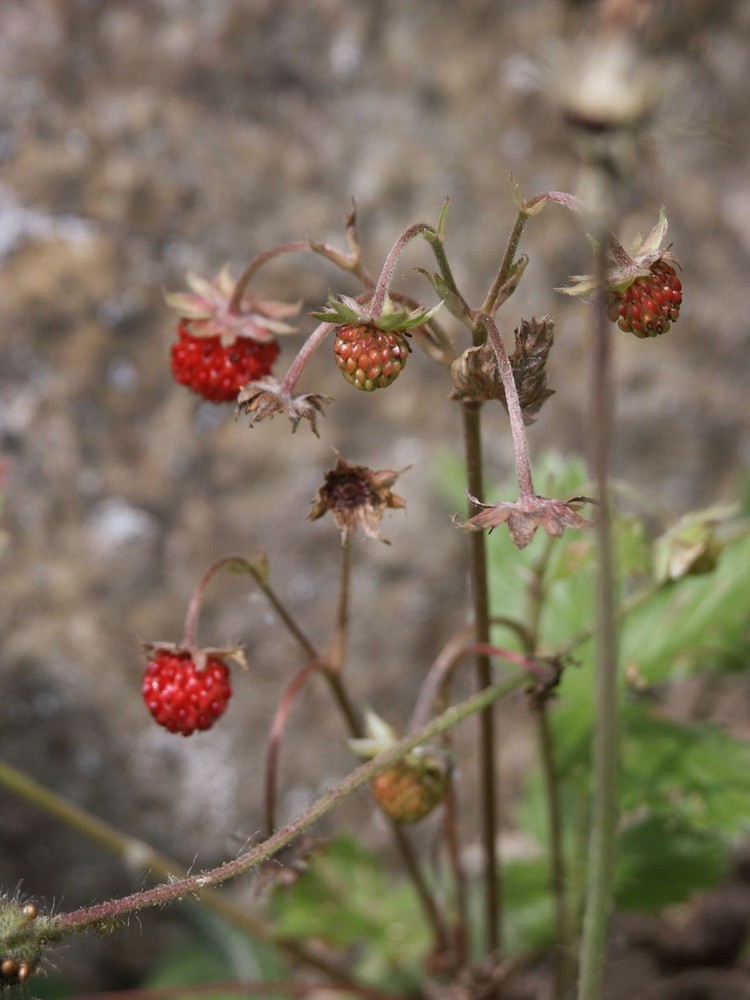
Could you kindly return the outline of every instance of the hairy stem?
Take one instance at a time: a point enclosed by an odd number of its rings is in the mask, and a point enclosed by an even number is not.
[[[242,567],[244,571],[253,572],[251,563],[243,558],[232,555],[217,558],[203,573],[189,603],[186,615],[182,643],[187,648],[194,647],[198,618],[207,587],[211,580],[222,568],[231,566]]]
[[[478,320],[486,329],[490,343],[495,352],[503,382],[513,442],[520,499],[529,499],[535,496],[529,454],[520,402],[511,364],[499,331],[492,317],[483,313],[478,316]]]
[[[426,223],[418,223],[411,226],[404,231],[393,246],[387,257],[370,303],[370,315],[376,318],[381,315],[396,264],[405,247],[411,240],[424,233],[433,233],[436,231]]]
[[[108,922],[145,908],[164,904],[215,887],[252,869],[272,857],[316,823],[345,797],[368,782],[381,771],[391,766],[411,750],[438,737],[475,713],[480,712],[500,698],[508,695],[526,683],[526,674],[522,672],[502,682],[485,687],[482,691],[438,716],[422,729],[401,740],[372,760],[361,765],[309,807],[297,818],[263,842],[235,858],[207,871],[196,873],[120,898],[69,912],[60,912],[46,919],[44,933],[47,940],[58,939],[63,935]],[[8,774],[0,769],[0,779]]]
[[[188,878],[187,872],[180,863],[162,854],[143,841],[128,836],[4,762],[0,762],[0,784],[123,860],[130,867],[147,873],[153,879],[173,880]],[[251,936],[279,949],[291,958],[323,973],[332,981],[360,991],[360,985],[345,971],[302,944],[277,937],[272,927],[219,893],[209,888],[201,891],[200,900],[202,905]],[[58,940],[68,931],[47,920],[46,940]]]
[[[283,396],[291,394],[302,371],[312,355],[322,343],[329,331],[333,328],[331,324],[326,322],[321,322],[312,332],[299,351],[283,380],[280,390]]]

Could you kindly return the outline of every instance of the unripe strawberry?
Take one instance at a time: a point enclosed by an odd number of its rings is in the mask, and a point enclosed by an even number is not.
[[[386,297],[379,312],[373,315],[370,305],[363,305],[351,297],[343,296],[339,299],[330,297],[327,307],[313,316],[333,326],[335,334],[334,355],[344,378],[358,389],[370,391],[390,385],[403,369],[411,349],[407,338],[411,330],[428,322],[440,306],[427,310],[418,307],[410,311],[396,306]]]
[[[399,331],[383,332],[372,324],[342,325],[336,329],[334,352],[337,363],[345,379],[357,388],[366,391],[387,387],[395,380],[404,368],[410,349],[406,336]]]
[[[443,799],[449,786],[451,771],[451,761],[447,752],[442,749],[428,746],[416,746],[394,764],[379,772],[369,783],[376,802],[383,813],[396,823],[415,823],[426,817]],[[350,748],[361,758],[369,760],[390,749],[396,742],[396,734],[392,727],[371,710],[365,710],[365,736],[349,741]]]
[[[617,323],[619,328],[640,338],[653,337],[666,333],[678,318],[682,299],[682,286],[674,268],[662,258],[652,265],[648,275],[639,276],[623,290],[610,289],[608,293],[608,315],[610,320]]]
[[[155,646],[143,677],[142,693],[145,704],[158,724],[171,732],[189,736],[196,730],[209,730],[226,709],[232,694],[232,688],[226,664],[215,655],[197,656],[187,649],[169,648]]]
[[[448,788],[449,769],[445,761],[434,755],[426,755],[416,760],[406,758],[372,778],[371,787],[375,799],[380,809],[394,822],[402,824],[415,823],[425,818],[442,800]]]

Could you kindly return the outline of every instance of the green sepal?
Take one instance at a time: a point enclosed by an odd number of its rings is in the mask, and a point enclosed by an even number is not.
[[[428,310],[421,307],[410,310],[394,305],[390,299],[386,298],[380,316],[373,316],[369,311],[369,306],[361,304],[351,297],[341,295],[340,297],[330,296],[326,308],[318,312],[312,314],[313,317],[336,326],[347,325],[362,325],[369,324],[386,333],[396,331],[403,332],[426,323],[433,317],[441,306],[442,302]]]
[[[441,300],[446,309],[454,316],[460,320],[466,319],[466,309],[464,304],[460,297],[451,289],[441,274],[437,273],[432,273],[423,268],[417,268],[417,271],[425,277]]]

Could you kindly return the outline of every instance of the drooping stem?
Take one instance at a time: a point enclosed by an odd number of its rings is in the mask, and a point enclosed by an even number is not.
[[[369,305],[371,316],[376,317],[381,315],[388,291],[398,259],[406,246],[411,240],[424,233],[435,233],[434,228],[424,223],[417,223],[406,229],[399,237],[388,254]]]
[[[308,679],[315,671],[322,674],[353,738],[361,738],[364,734],[360,718],[348,693],[341,670],[344,654],[349,615],[351,555],[351,538],[347,533],[341,546],[342,558],[339,604],[333,635],[326,654],[321,657],[294,625],[294,633],[310,661],[297,673],[288,686],[275,715],[270,736],[266,760],[265,799],[267,825],[270,833],[274,825],[276,800],[276,781],[281,740],[285,723],[290,707]],[[438,948],[444,949],[447,945],[448,935],[433,894],[421,871],[419,863],[408,837],[398,825],[392,824],[394,837],[405,867],[412,881],[426,917],[433,930]],[[264,574],[258,573],[256,578],[274,607],[286,623],[293,624],[268,584]]]
[[[532,477],[530,461],[521,406],[511,364],[499,331],[492,317],[483,313],[478,316],[478,321],[484,325],[497,359],[504,388],[513,442],[516,468],[519,488],[519,496],[521,500],[533,498],[535,494]]]
[[[313,645],[307,638],[291,614],[280,600],[264,574],[255,570],[253,574],[257,584],[287,630],[297,643],[304,656],[309,659],[317,659],[317,653]]]
[[[362,264],[360,248],[356,236],[355,220],[356,213],[353,208],[346,217],[346,232],[350,252],[346,253],[326,243],[311,240],[293,241],[271,248],[259,254],[250,261],[237,281],[228,308],[230,313],[239,314],[242,310],[242,299],[250,282],[259,269],[278,256],[292,252],[309,251],[322,256],[343,270],[353,273],[367,286],[372,287],[373,281]]]
[[[256,571],[252,564],[243,557],[233,555],[221,556],[210,564],[201,577],[191,598],[186,614],[182,644],[187,648],[192,648],[195,644],[195,639],[197,623],[206,589],[211,580],[222,568],[234,566],[244,572],[249,572],[255,577]]]
[[[241,313],[242,300],[250,280],[259,269],[271,260],[283,254],[291,252],[311,250],[312,248],[309,240],[294,241],[271,248],[257,255],[247,265],[237,281],[228,308],[229,312],[236,315]]]
[[[301,373],[313,354],[321,344],[333,326],[329,323],[321,322],[312,332],[298,353],[283,380],[280,390],[282,395],[291,395],[292,392]]]
[[[236,572],[250,574],[286,628],[298,644],[305,658],[311,660],[317,658],[317,652],[297,624],[291,614],[281,602],[268,580],[266,560],[262,556],[253,561],[237,554],[230,554],[218,558],[204,571],[189,604],[185,621],[183,644],[189,648],[194,645],[198,617],[207,586],[215,574],[224,567]]]
[[[425,724],[436,701],[445,688],[454,668],[469,656],[485,655],[506,661],[526,670],[531,678],[546,680],[548,672],[542,664],[521,653],[487,643],[465,643],[463,630],[445,648],[434,662],[422,686],[412,717],[409,730],[417,729]]]
[[[617,821],[618,683],[618,648],[616,622],[612,521],[608,495],[612,416],[613,411],[612,340],[606,317],[606,292],[607,255],[605,238],[599,240],[596,264],[599,291],[595,300],[591,396],[589,424],[592,431],[592,465],[597,494],[602,500],[596,525],[598,576],[598,597],[596,631],[596,663],[592,793],[592,825],[588,859],[589,865],[580,958],[579,1000],[599,1000],[613,892]]]
[[[485,945],[488,953],[497,951],[501,938],[501,898],[500,877],[496,846],[498,827],[498,802],[499,796],[494,713],[490,702],[479,716],[479,784],[481,837],[484,867],[484,909]],[[485,532],[472,532],[469,537],[471,594],[476,642],[488,644],[490,632],[490,604]],[[465,460],[468,492],[479,501],[484,501],[484,492],[480,411],[481,403],[465,402],[462,406]],[[490,656],[484,653],[477,655],[475,663],[476,683],[480,692],[488,689],[491,682]]]
[[[276,796],[279,754],[287,717],[294,701],[311,675],[321,669],[318,661],[313,660],[297,671],[287,686],[277,707],[273,720],[266,750],[264,788],[264,797],[266,828],[267,835],[272,834],[276,826]]]

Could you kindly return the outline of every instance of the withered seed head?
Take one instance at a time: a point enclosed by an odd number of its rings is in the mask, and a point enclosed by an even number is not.
[[[360,527],[368,537],[384,541],[377,526],[387,508],[399,509],[406,506],[405,500],[392,492],[390,488],[404,469],[373,471],[366,467],[350,465],[337,454],[336,466],[326,473],[323,484],[317,493],[309,516],[309,520],[316,520],[331,511],[341,532],[342,542]]]

